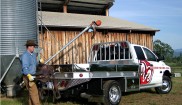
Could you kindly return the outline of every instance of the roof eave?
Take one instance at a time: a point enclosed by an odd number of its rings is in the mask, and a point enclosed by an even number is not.
[[[150,31],[157,32],[161,31],[157,29],[151,29],[143,28],[145,29],[140,28],[136,29],[138,28],[126,27],[119,27],[121,28],[117,27],[96,27],[96,29],[101,29],[105,30],[103,29],[112,30],[124,30],[137,31]],[[65,26],[61,25],[63,26],[53,25],[46,25],[46,27],[56,27],[63,28],[61,27],[68,28],[84,28],[88,26],[84,25],[86,26],[77,26],[63,25]],[[39,24],[39,26],[40,26],[40,25]]]

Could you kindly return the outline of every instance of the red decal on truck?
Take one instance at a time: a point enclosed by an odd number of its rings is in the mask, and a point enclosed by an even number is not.
[[[150,63],[144,60],[142,60],[140,61],[141,65],[141,68],[140,66],[141,71],[140,80],[140,84],[147,84],[151,82],[153,74],[154,70],[153,72],[153,67],[150,66]]]

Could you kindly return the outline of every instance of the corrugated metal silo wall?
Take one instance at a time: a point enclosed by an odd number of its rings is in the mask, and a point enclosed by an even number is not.
[[[36,40],[37,38],[37,29],[36,10],[36,0],[1,0],[1,22],[2,20],[1,27],[1,55],[15,55],[16,53],[16,48],[20,49],[19,50],[19,54],[21,54],[25,51],[25,47],[24,45],[27,39],[32,39]]]
[[[1,43],[0,50],[0,57],[2,62],[1,63],[1,77],[5,71],[13,58],[16,54],[16,50],[17,48],[19,52],[17,53],[20,55],[26,50],[24,45],[28,39],[32,39],[36,41],[37,43],[37,28],[36,9],[36,0],[1,0],[1,38],[0,45]],[[16,76],[21,75],[21,65],[20,61],[16,59],[9,70],[4,80],[5,81],[7,85],[13,85],[15,81],[16,77]]]

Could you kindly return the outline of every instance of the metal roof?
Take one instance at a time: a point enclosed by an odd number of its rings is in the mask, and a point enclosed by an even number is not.
[[[100,20],[102,21],[102,25],[96,28],[100,29],[104,29],[121,30],[131,30],[148,31],[159,31],[159,30],[154,28],[139,24],[116,18],[109,16],[91,15],[80,14],[66,13],[52,12],[48,12],[42,11],[42,20],[43,24],[47,26],[48,27],[67,27],[78,28],[82,28],[87,26],[93,21]]]
[[[103,15],[105,14],[105,9],[108,8],[108,10],[111,6],[112,8],[113,2],[116,0],[39,0],[39,3],[41,3],[42,11],[47,11],[58,12],[62,12],[63,10],[63,6],[66,5],[69,13],[74,13],[91,14],[96,14],[94,15],[98,14]]]

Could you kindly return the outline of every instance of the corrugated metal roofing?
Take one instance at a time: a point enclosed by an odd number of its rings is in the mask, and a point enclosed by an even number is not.
[[[102,21],[102,25],[96,28],[101,29],[105,29],[122,30],[132,30],[149,31],[159,31],[159,30],[154,28],[139,24],[135,23],[120,19],[109,16],[90,15],[78,14],[66,13],[50,12],[42,12],[42,21],[44,25],[51,27],[73,27],[82,28],[87,26],[93,21],[100,20]]]
[[[63,11],[63,6],[66,5],[67,5],[68,12],[71,13],[76,13],[87,14],[104,15],[105,13],[105,9],[108,8],[108,10],[111,6],[112,8],[113,2],[116,0],[39,0],[39,1],[42,5],[42,10],[44,11],[61,12]]]

